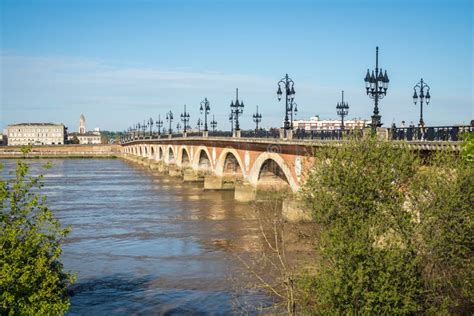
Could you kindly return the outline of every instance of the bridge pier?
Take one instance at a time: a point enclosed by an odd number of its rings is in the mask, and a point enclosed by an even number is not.
[[[197,172],[192,169],[184,169],[183,174],[183,181],[186,182],[200,182],[204,181],[204,177]]]
[[[256,189],[253,185],[248,182],[244,181],[245,182],[236,183],[235,188],[234,199],[237,201],[243,202],[247,202],[254,201],[256,198]]]
[[[223,187],[223,181],[222,177],[217,176],[213,175],[206,175],[204,178],[204,190],[221,190]]]
[[[182,176],[182,172],[180,168],[176,165],[174,164],[172,164],[168,166],[168,172],[170,176],[175,177],[180,177]]]

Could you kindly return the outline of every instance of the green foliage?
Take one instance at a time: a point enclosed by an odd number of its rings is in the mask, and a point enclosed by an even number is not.
[[[440,312],[444,314],[466,314],[474,309],[474,265],[473,261],[474,241],[473,216],[474,194],[474,170],[472,161],[455,156],[439,153],[431,159],[429,168],[423,168],[418,174],[412,193],[413,207],[419,211],[420,220],[418,230],[422,240],[419,244],[420,253],[423,263],[423,277],[426,287],[426,309],[429,313]]]
[[[470,132],[471,133],[464,133],[462,139],[463,139],[462,150],[462,156],[464,160],[472,164],[474,164],[474,133]]]
[[[315,219],[322,227],[320,242],[322,259],[318,268],[319,272],[314,282],[317,297],[315,304],[316,311],[326,313],[344,313],[405,314],[417,312],[421,309],[420,296],[423,287],[420,279],[421,269],[412,240],[414,233],[412,222],[414,216],[403,208],[404,200],[404,189],[410,185],[412,176],[419,164],[414,155],[405,148],[394,149],[390,144],[378,141],[373,138],[367,138],[357,141],[352,141],[341,147],[322,150],[317,154],[313,170],[303,190],[303,194],[313,212]]]
[[[69,306],[67,288],[73,281],[72,275],[63,271],[63,266],[60,260],[61,246],[66,236],[69,232],[69,228],[64,229],[45,204],[45,197],[40,196],[38,192],[42,186],[41,181],[43,176],[33,177],[28,175],[28,165],[18,160],[15,175],[11,180],[0,179],[0,201],[1,205],[0,220],[0,315],[41,315],[45,314],[52,315],[64,314]]]
[[[71,143],[74,144],[79,144],[80,142],[77,136],[75,135],[74,135],[71,140]]]
[[[301,193],[322,229],[319,239],[320,255],[315,276],[308,276],[299,283],[306,294],[306,301],[313,313],[413,314],[424,311],[446,313],[467,312],[472,303],[472,252],[473,246],[472,213],[474,180],[472,169],[467,162],[450,153],[443,152],[430,160],[430,165],[424,166],[414,153],[407,148],[401,147],[396,148],[391,144],[370,138],[350,141],[338,148],[328,148],[319,150],[316,156],[314,166]]]

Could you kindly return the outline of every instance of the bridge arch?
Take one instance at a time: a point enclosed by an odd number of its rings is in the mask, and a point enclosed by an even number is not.
[[[142,146],[139,146],[139,155],[142,156]]]
[[[284,181],[287,182],[293,192],[296,192],[298,189],[298,185],[293,177],[290,169],[282,157],[278,153],[264,152],[258,156],[254,163],[250,172],[247,179],[252,185],[257,186],[261,177],[265,172],[269,172],[273,173]]]
[[[199,146],[195,152],[193,159],[193,163],[192,165],[194,170],[212,170],[212,163],[211,156],[207,147],[203,146]]]
[[[191,157],[187,148],[184,144],[180,149],[179,152],[179,157],[178,161],[180,166],[185,167],[186,167],[191,165]]]
[[[164,159],[164,153],[163,146],[159,146],[158,149],[158,160],[160,161]]]
[[[154,146],[149,146],[151,147],[150,152],[150,158],[154,159],[155,157],[155,150]]]
[[[148,155],[148,149],[146,145],[144,147],[144,156],[147,157]]]
[[[176,158],[175,151],[172,145],[168,145],[167,150],[167,158],[166,162],[170,164],[172,164],[176,163]]]
[[[215,171],[217,175],[222,176],[226,174],[234,174],[242,175],[244,178],[246,175],[244,165],[239,154],[236,149],[230,148],[225,148],[221,153],[219,157],[215,167]]]

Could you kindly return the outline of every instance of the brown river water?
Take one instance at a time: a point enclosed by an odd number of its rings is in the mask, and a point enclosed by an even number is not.
[[[47,197],[47,203],[64,225],[71,225],[72,231],[65,245],[62,258],[66,269],[77,273],[77,281],[74,286],[69,315],[153,315],[157,314],[176,315],[222,315],[248,313],[257,313],[259,307],[271,305],[272,299],[263,291],[244,285],[250,277],[236,257],[260,249],[262,240],[253,208],[250,204],[234,202],[232,191],[203,192],[201,184],[184,183],[179,179],[153,173],[148,169],[119,159],[52,159],[53,167],[45,172],[45,186],[43,192]],[[28,160],[33,173],[39,173],[46,160]],[[14,160],[4,160],[5,172],[14,168]]]

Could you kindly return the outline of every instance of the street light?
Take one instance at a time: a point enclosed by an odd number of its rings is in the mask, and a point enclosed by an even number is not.
[[[203,125],[203,123],[200,117],[197,122],[198,131],[200,132]]]
[[[200,110],[200,111],[202,115],[204,111],[205,122],[204,120],[204,132],[206,132],[208,131],[207,118],[208,113],[209,115],[210,109],[210,104],[206,97],[201,103]]]
[[[146,138],[146,134],[147,124],[144,119],[142,127],[143,140],[144,139]]]
[[[281,101],[282,95],[283,95],[282,88],[283,87],[285,91],[285,111],[284,126],[285,132],[290,129],[293,129],[293,113],[294,109],[293,107],[294,103],[293,102],[295,95],[294,85],[294,81],[286,74],[284,78],[283,78],[278,82],[278,86],[277,95],[279,101]],[[289,115],[291,118],[291,124],[289,119]],[[296,112],[297,110],[295,106]]]
[[[236,97],[235,104],[232,100],[230,106],[232,115],[235,120],[235,131],[239,131],[240,130],[239,121],[239,115],[243,113],[244,104],[243,101],[240,101],[239,103],[238,96],[238,88],[236,88]]]
[[[231,124],[231,133],[233,133],[234,129],[234,119],[232,111],[229,115],[229,121]]]
[[[179,121],[176,126],[178,134],[179,134],[181,130],[181,125]]]
[[[382,126],[381,120],[381,116],[379,114],[378,104],[379,100],[383,99],[386,94],[388,87],[389,79],[387,75],[387,72],[383,73],[381,69],[378,68],[378,45],[376,48],[376,64],[375,73],[373,69],[371,75],[368,68],[364,81],[365,81],[367,95],[374,100],[374,109],[372,117],[372,124],[371,122],[372,131],[375,132],[377,127]]]
[[[344,117],[348,115],[349,105],[348,103],[344,101],[344,92],[342,89],[342,98],[341,102],[338,102],[336,106],[337,112],[337,113],[341,118],[341,130],[344,130]]]
[[[172,133],[172,122],[174,118],[173,115],[172,111],[170,110],[166,115],[166,121],[169,122],[169,135],[173,134]]]
[[[210,123],[211,126],[213,130],[214,133],[217,126],[217,121],[215,121],[214,116],[213,114],[213,119]]]
[[[419,82],[414,86],[414,90],[413,99],[415,106],[419,98],[420,102],[420,119],[419,123],[421,128],[425,127],[424,126],[423,115],[423,104],[425,101],[427,106],[428,105],[430,101],[431,96],[430,95],[430,87],[424,82],[422,78],[421,78],[420,82]],[[424,93],[425,89],[427,89],[426,94]],[[418,89],[418,94],[417,92]]]
[[[160,137],[161,133],[161,129],[163,126],[163,122],[160,118],[160,115],[158,115],[158,119],[155,124],[158,130],[158,134]]]
[[[184,111],[181,115],[181,120],[183,123],[183,133],[186,133],[187,129],[189,124],[190,116],[189,112],[186,112],[186,103],[184,106]]]
[[[253,114],[253,120],[256,124],[255,130],[257,133],[258,129],[258,126],[261,121],[262,117],[261,113],[258,112],[258,104],[256,107],[256,113]]]
[[[152,131],[153,126],[154,122],[152,118],[150,117],[148,122],[150,130],[150,138],[153,138]]]

